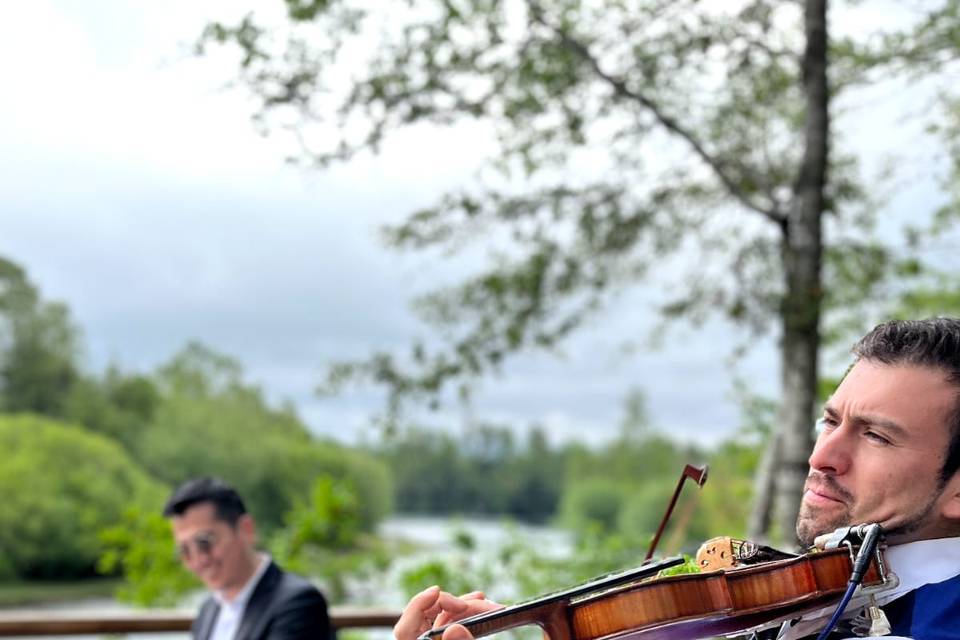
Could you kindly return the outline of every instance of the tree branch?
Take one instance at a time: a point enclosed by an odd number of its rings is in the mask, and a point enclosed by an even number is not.
[[[563,45],[587,62],[596,75],[612,87],[618,97],[636,101],[653,114],[656,119],[669,131],[681,138],[691,147],[696,155],[709,166],[730,194],[747,208],[764,216],[782,228],[786,224],[787,216],[776,207],[766,207],[752,200],[727,173],[720,160],[707,151],[695,136],[672,117],[662,111],[659,106],[641,93],[631,90],[623,81],[612,76],[601,68],[598,61],[589,51],[585,45],[568,34],[550,24],[544,19],[542,10],[535,1],[527,0],[534,21],[552,31],[560,40]]]

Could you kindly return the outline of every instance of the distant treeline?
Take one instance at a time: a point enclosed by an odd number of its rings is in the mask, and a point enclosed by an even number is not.
[[[437,429],[408,428],[386,439],[369,451],[388,462],[393,477],[395,506],[399,512],[415,514],[504,515],[531,522],[543,522],[554,516],[561,496],[567,452],[550,448],[542,429],[533,429],[526,440],[518,443],[514,431],[506,427],[480,425],[463,429],[463,435],[459,437]]]
[[[527,522],[554,522],[581,532],[593,531],[643,537],[653,534],[686,463],[710,463],[711,479],[700,495],[689,487],[684,500],[698,502],[697,513],[680,524],[682,540],[721,533],[742,535],[750,498],[752,475],[760,456],[757,437],[744,437],[745,443],[712,441],[701,446],[679,444],[638,421],[622,424],[620,435],[601,447],[590,448],[577,441],[551,447],[543,428],[535,427],[519,438],[514,430],[504,426],[478,425],[464,428],[459,435],[434,429],[406,428],[369,450],[385,460],[391,469],[396,510],[407,513],[510,517]]]

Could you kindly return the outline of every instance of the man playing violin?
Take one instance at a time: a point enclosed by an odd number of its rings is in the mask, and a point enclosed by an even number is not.
[[[939,318],[919,321],[893,321],[878,326],[854,346],[855,363],[823,409],[797,523],[797,536],[808,547],[816,536],[846,525],[873,522],[882,525],[888,547],[886,558],[900,585],[877,596],[896,634],[919,639],[960,638],[960,438],[960,319]],[[784,640],[818,631],[816,615],[783,632]]]
[[[924,640],[960,639],[960,404],[960,318],[937,318],[917,321],[893,321],[879,325],[853,347],[855,362],[823,409],[797,523],[797,537],[809,547],[817,536],[851,524],[879,523],[885,532],[887,564],[899,583],[876,598],[888,618],[894,635]],[[411,598],[394,630],[396,640],[412,640],[432,627],[500,607],[477,592],[457,598],[433,586]],[[833,609],[814,612],[784,625],[778,636],[783,640],[794,640],[816,634],[824,627]],[[453,625],[443,634],[443,640],[470,640],[471,635],[463,626]],[[841,637],[854,634],[841,631]]]

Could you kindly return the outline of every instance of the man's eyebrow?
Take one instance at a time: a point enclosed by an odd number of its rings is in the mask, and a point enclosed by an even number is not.
[[[853,416],[853,421],[859,425],[869,425],[881,427],[888,431],[890,435],[899,438],[905,438],[909,437],[909,431],[897,422],[881,416],[872,414],[861,414]],[[839,412],[828,404],[824,406],[823,412],[835,419],[839,418]]]
[[[872,425],[883,428],[891,435],[897,438],[904,439],[909,437],[909,431],[898,423],[885,417],[869,414],[855,416],[855,421],[862,424]]]

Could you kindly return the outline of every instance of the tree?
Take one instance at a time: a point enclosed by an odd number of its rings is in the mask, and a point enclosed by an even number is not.
[[[88,429],[115,439],[131,452],[135,451],[137,442],[152,419],[160,400],[159,392],[150,377],[138,374],[125,374],[112,365],[100,378],[92,376],[81,376],[73,386],[64,407],[64,416],[72,422],[81,424]]]
[[[945,238],[945,232],[952,229],[960,218],[960,93],[957,89],[957,75],[960,69],[960,1],[954,0],[921,3],[913,9],[916,19],[899,25],[897,29],[887,33],[878,41],[847,45],[866,72],[875,76],[897,77],[919,87],[918,96],[925,100],[924,121],[929,130],[941,139],[947,167],[937,174],[947,201],[934,212],[933,221],[925,230],[921,224],[912,230],[913,242],[926,235],[942,242],[938,248],[935,243],[933,247],[954,256],[955,238]],[[942,260],[941,269],[927,285],[916,292],[908,292],[905,307],[925,311],[932,308],[934,313],[956,312],[958,286],[955,278],[944,277]],[[931,298],[938,295],[937,289],[947,290],[950,299],[946,308],[931,304]],[[955,270],[951,264],[948,271],[952,276]]]
[[[867,274],[853,301],[867,299],[894,263],[865,233],[870,223],[851,215],[867,198],[856,186],[853,161],[831,150],[830,97],[843,87],[828,84],[827,0],[746,0],[721,7],[695,0],[433,0],[376,6],[342,0],[285,0],[291,31],[283,46],[250,15],[236,25],[210,24],[198,48],[229,42],[241,47],[240,78],[260,100],[257,121],[268,128],[278,122],[294,129],[306,160],[320,167],[378,148],[392,130],[424,123],[484,122],[495,134],[499,152],[476,186],[462,188],[386,231],[388,239],[399,249],[450,248],[483,237],[492,245],[490,268],[458,286],[428,295],[418,303],[426,318],[443,330],[442,346],[415,344],[408,358],[380,352],[361,362],[340,363],[331,370],[331,383],[366,377],[389,388],[391,412],[409,398],[435,400],[453,384],[467,394],[471,383],[523,348],[552,348],[574,331],[614,293],[639,283],[665,282],[668,299],[660,308],[666,318],[684,316],[698,322],[716,312],[757,332],[776,331],[780,344],[782,400],[771,452],[777,459],[775,480],[760,476],[760,487],[774,486],[778,513],[774,528],[785,535],[793,529],[809,454],[823,315],[839,279]],[[349,63],[349,88],[338,96],[336,80]],[[377,44],[367,60],[357,56],[375,37]],[[769,517],[754,518],[767,530]]]
[[[325,474],[350,482],[360,498],[361,525],[369,531],[391,509],[390,481],[384,466],[359,451],[352,451],[336,444],[313,439],[306,427],[290,407],[274,408],[267,402],[259,388],[244,381],[242,367],[236,360],[193,342],[162,365],[153,380],[159,399],[153,401],[148,394],[139,399],[139,393],[123,393],[131,409],[142,406],[150,408],[150,419],[133,438],[132,450],[135,458],[151,473],[173,487],[193,476],[218,475],[235,486],[264,530],[269,533],[282,525],[284,515],[298,498],[305,498],[314,479]]]
[[[101,529],[119,524],[127,508],[137,507],[159,511],[167,490],[136,465],[117,443],[76,426],[37,416],[0,416],[0,448],[4,453],[4,463],[0,469],[0,495],[4,496],[0,519],[0,573],[4,578],[43,579],[95,576],[95,564],[103,546],[98,536]]]
[[[78,379],[76,360],[78,348],[78,333],[71,321],[66,306],[59,303],[43,301],[23,269],[11,261],[0,258],[0,410],[8,412],[26,411],[61,417],[72,387]]]

